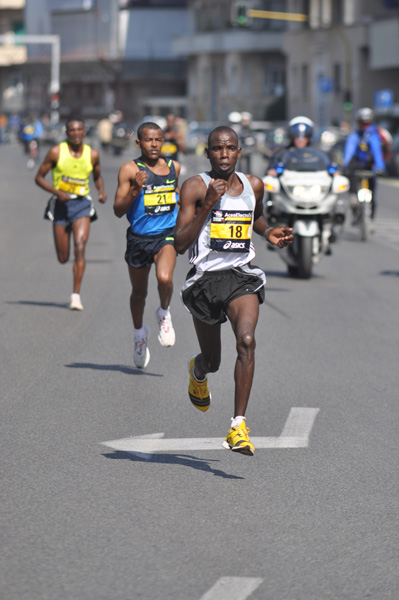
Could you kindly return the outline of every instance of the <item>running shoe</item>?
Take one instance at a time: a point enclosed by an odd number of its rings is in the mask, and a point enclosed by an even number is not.
[[[192,403],[195,407],[201,411],[206,412],[209,408],[211,399],[211,395],[208,389],[208,385],[207,378],[203,381],[197,381],[193,374],[196,355],[195,355],[189,359],[189,371],[190,377],[188,391],[190,399]]]
[[[165,347],[169,347],[175,345],[175,333],[172,322],[170,313],[164,317],[160,317],[158,311],[156,311],[155,316],[159,326],[158,339],[161,345]]]
[[[248,434],[250,429],[246,427],[245,421],[243,420],[240,426],[230,428],[223,444],[223,448],[230,449],[235,452],[240,453],[251,456],[255,453],[255,449],[252,443],[250,442]]]
[[[148,346],[148,340],[150,336],[150,328],[144,324],[144,327],[146,333],[145,337],[141,339],[134,339],[134,362],[137,368],[146,368],[150,360],[150,352]]]
[[[70,310],[77,310],[81,311],[83,310],[83,306],[81,302],[80,295],[74,292],[71,296],[69,306]]]

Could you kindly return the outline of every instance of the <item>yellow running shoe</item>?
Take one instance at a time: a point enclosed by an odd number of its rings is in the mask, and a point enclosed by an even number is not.
[[[194,366],[196,355],[195,355],[189,359],[189,371],[190,377],[188,391],[190,399],[193,405],[198,409],[204,412],[208,410],[210,405],[211,395],[208,389],[207,378],[201,382],[196,380],[193,374]]]
[[[251,456],[255,453],[255,449],[252,443],[250,442],[248,434],[250,429],[246,427],[244,419],[240,425],[241,426],[230,428],[224,442],[222,444],[224,448],[240,453]]]

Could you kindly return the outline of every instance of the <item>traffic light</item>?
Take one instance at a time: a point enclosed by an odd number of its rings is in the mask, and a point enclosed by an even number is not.
[[[232,4],[231,11],[231,21],[233,26],[247,27],[250,23],[250,19],[248,13],[250,6],[248,1],[242,0],[238,0],[240,1],[236,1]]]
[[[350,112],[353,109],[352,96],[351,90],[346,90],[344,94],[344,106],[343,104],[344,111]]]

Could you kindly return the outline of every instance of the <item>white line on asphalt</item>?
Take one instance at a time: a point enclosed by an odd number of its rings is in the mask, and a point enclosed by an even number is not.
[[[395,187],[399,187],[399,179],[391,179],[393,180],[385,179],[380,180],[381,184]]]
[[[103,442],[101,443],[116,450],[134,453],[149,461],[153,453],[174,452],[205,450],[221,450],[223,440],[219,438],[180,438],[164,439],[164,433],[154,433],[146,435],[136,436]],[[277,437],[261,437],[251,436],[251,440],[256,449],[291,448],[306,448],[309,443],[309,437],[319,408],[298,408],[291,409],[281,435]]]
[[[244,600],[250,596],[261,584],[264,580],[261,578],[237,577],[221,577],[211,589],[202,596],[200,600],[230,600],[234,597],[234,600]]]

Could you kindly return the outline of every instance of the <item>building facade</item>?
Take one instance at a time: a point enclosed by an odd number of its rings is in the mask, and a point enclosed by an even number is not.
[[[284,49],[287,60],[287,105],[288,117],[305,114],[322,126],[341,121],[353,121],[356,109],[362,106],[375,106],[377,110],[399,110],[399,0],[289,0],[287,9],[304,13],[309,17],[306,23],[290,23],[284,39]],[[382,106],[385,89],[390,93],[384,96],[393,106]]]
[[[85,117],[99,118],[115,109],[122,110],[126,118],[134,123],[147,114],[164,114],[172,109],[181,114],[185,111],[186,95],[186,59],[173,55],[172,38],[187,27],[186,0],[172,0],[167,3],[163,0],[26,0],[25,17],[25,32],[30,35],[59,35],[61,44],[60,90],[60,112],[61,118],[78,111]],[[50,49],[39,45],[28,45],[28,57],[23,73],[26,110],[38,112],[45,110],[49,100]]]
[[[23,45],[15,45],[6,40],[24,33],[24,14],[25,0],[0,0],[0,34],[3,38],[3,42],[0,46],[0,110],[5,113],[22,111],[24,102],[21,65],[25,64],[27,56],[26,47]]]
[[[280,20],[250,19],[247,27],[238,27],[236,8],[237,4],[234,0],[188,0],[189,30],[175,38],[173,46],[175,54],[188,58],[187,85],[187,99],[189,119],[200,121],[225,121],[231,111],[249,111],[256,120],[273,119],[283,119],[285,115],[285,58],[283,52],[283,39],[286,23]],[[261,10],[284,11],[287,4],[285,0],[258,0],[250,3],[250,6]]]

